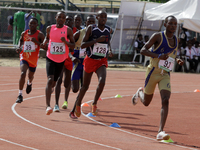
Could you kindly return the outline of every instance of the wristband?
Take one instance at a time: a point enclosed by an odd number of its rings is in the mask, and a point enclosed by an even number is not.
[[[159,59],[162,54],[159,54],[158,57]]]

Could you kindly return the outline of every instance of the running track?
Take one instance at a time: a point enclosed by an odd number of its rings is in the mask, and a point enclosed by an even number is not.
[[[98,102],[99,113],[97,117],[89,117],[85,116],[90,112],[91,107],[82,107],[83,112],[81,117],[75,121],[70,119],[68,115],[74,103],[77,94],[71,92],[69,98],[69,109],[63,110],[59,113],[53,113],[49,116],[45,115],[45,98],[46,74],[45,69],[41,68],[37,68],[33,85],[33,91],[28,95],[23,92],[24,102],[20,104],[14,104],[18,94],[18,82],[20,74],[19,67],[0,67],[0,110],[1,114],[0,121],[0,150],[16,150],[35,149],[45,150],[50,149],[54,150],[61,149],[69,150],[73,149],[88,150],[92,149],[97,150],[117,149],[134,150],[156,150],[165,149],[169,150],[196,149],[200,149],[200,131],[199,127],[200,121],[200,100],[199,102],[200,93],[192,92],[196,89],[200,89],[200,79],[198,74],[193,74],[171,73],[172,94],[170,101],[170,106],[168,118],[165,128],[165,131],[170,134],[174,144],[167,144],[155,141],[155,137],[158,129],[160,117],[160,111],[161,103],[157,87],[154,98],[149,107],[143,106],[140,102],[135,106],[132,105],[131,100],[132,94],[141,86],[143,86],[145,72],[123,71],[108,71],[106,85],[103,93],[101,97],[103,100]],[[97,78],[94,73],[90,87],[82,102],[90,104],[94,96],[97,83]],[[62,93],[60,99],[60,106],[62,105],[64,96],[63,92],[64,88],[62,86]],[[117,123],[121,128],[108,127],[113,123]],[[53,108],[55,100],[53,94],[51,102]],[[116,94],[120,94],[123,98],[115,98]]]

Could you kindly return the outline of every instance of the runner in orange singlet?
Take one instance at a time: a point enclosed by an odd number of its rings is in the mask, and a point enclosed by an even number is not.
[[[37,31],[38,21],[36,18],[32,18],[29,22],[29,29],[23,32],[22,32],[19,43],[18,47],[16,50],[16,51],[18,54],[21,49],[20,56],[20,67],[21,73],[19,81],[19,95],[17,98],[16,103],[20,103],[24,100],[23,99],[22,93],[25,82],[26,73],[29,68],[28,76],[28,80],[27,82],[26,93],[28,94],[31,92],[32,88],[32,83],[36,69],[39,56],[40,44],[43,42],[44,38],[44,34],[38,30]]]

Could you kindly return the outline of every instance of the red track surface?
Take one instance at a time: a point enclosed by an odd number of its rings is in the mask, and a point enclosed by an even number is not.
[[[77,149],[86,150],[90,149],[99,150],[112,149],[151,150],[170,149],[168,150],[196,149],[200,149],[200,131],[199,127],[200,121],[200,108],[199,110],[200,103],[199,99],[200,93],[194,93],[194,89],[200,89],[200,79],[198,74],[187,74],[171,73],[172,94],[170,101],[170,106],[168,118],[165,128],[165,131],[170,134],[174,144],[166,144],[158,142],[155,139],[159,125],[160,115],[160,109],[161,105],[160,96],[157,88],[156,88],[154,99],[148,108],[139,103],[135,106],[132,105],[131,100],[132,94],[135,93],[139,86],[143,86],[145,72],[121,71],[108,71],[106,85],[103,93],[101,97],[103,100],[98,102],[98,108],[99,112],[98,116],[89,118],[83,115],[90,112],[91,107],[82,107],[83,113],[81,117],[76,121],[70,119],[68,115],[73,106],[77,93],[70,93],[69,100],[69,106],[67,110],[63,110],[59,113],[53,113],[49,116],[45,115],[45,98],[46,74],[45,69],[37,69],[33,83],[33,91],[28,95],[23,90],[24,102],[20,104],[14,104],[18,94],[18,83],[20,72],[19,67],[0,67],[0,110],[1,114],[0,121],[0,149],[5,150],[39,149],[43,150],[50,149],[54,150],[61,149]],[[83,100],[84,103],[91,101],[93,99],[97,83],[97,78],[94,73],[90,87]],[[60,101],[60,108],[64,100],[63,86]],[[117,123],[121,128],[108,127],[113,123]],[[55,100],[54,95],[52,95],[51,105],[54,106]],[[120,94],[123,98],[114,98],[116,94]]]

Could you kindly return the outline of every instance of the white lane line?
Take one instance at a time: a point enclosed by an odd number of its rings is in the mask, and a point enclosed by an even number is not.
[[[23,145],[13,142],[6,140],[2,138],[0,138],[0,140],[6,142],[19,146],[30,149],[34,150],[38,150],[38,149],[30,147]]]
[[[87,116],[87,114],[85,114],[82,112],[82,108],[81,111],[81,112],[84,116],[93,121],[104,126],[112,128],[112,129],[120,131],[126,133],[136,136],[147,139],[155,141],[158,141],[152,138],[147,137],[137,134],[123,130],[118,128],[112,127],[110,127],[110,126],[103,123],[95,120],[91,117]],[[168,144],[179,147],[187,149],[196,150],[198,149],[196,149],[192,148],[179,145],[171,143],[165,143]],[[116,98],[114,97],[108,97],[104,98],[100,98],[103,100],[107,99]],[[131,96],[133,95],[121,95],[122,97]],[[84,103],[89,103],[94,101],[92,100],[88,101]],[[179,93],[177,92],[176,92],[174,93]]]
[[[67,134],[60,132],[57,131],[52,129],[48,128],[45,127],[30,121],[21,116],[15,111],[15,106],[18,104],[16,103],[12,105],[12,110],[14,114],[23,120],[31,124],[44,129],[58,134],[72,138],[82,141],[90,143],[101,146],[113,149],[120,150],[122,149],[114,147],[107,145],[106,145],[92,141],[85,139],[77,137]],[[39,95],[41,96],[36,96],[24,99],[24,101],[30,99],[41,97],[43,97],[46,95]]]

